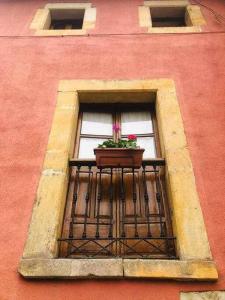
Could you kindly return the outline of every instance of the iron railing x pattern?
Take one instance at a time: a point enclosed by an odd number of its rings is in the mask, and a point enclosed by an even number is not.
[[[159,258],[176,259],[175,246],[175,237],[173,236],[170,222],[169,209],[166,197],[164,185],[164,173],[165,163],[164,159],[143,160],[141,169],[127,168],[106,168],[97,169],[95,160],[79,160],[73,159],[69,161],[70,171],[70,180],[67,204],[67,226],[68,230],[64,231],[61,238],[59,240],[61,257],[72,258],[109,258],[113,257],[136,258]]]

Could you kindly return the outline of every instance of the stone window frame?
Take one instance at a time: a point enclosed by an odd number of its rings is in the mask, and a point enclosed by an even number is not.
[[[185,0],[171,0],[155,1],[149,0],[151,1],[144,1],[143,6],[139,6],[139,23],[140,27],[147,27],[147,33],[182,33],[201,32],[201,26],[206,24],[205,20],[198,5],[190,5],[189,1]],[[186,7],[185,20],[187,25],[180,27],[152,27],[151,15],[150,8],[152,7]]]
[[[83,35],[87,35],[87,30],[95,28],[96,16],[96,8],[92,7],[92,3],[51,3],[45,5],[44,9],[38,9],[34,17],[30,26],[30,29],[35,30],[35,35],[42,36],[54,36]],[[50,30],[49,28],[51,20],[50,13],[51,9],[69,10],[70,9],[85,9],[83,24],[82,29],[68,29]]]
[[[29,231],[19,269],[21,275],[28,278],[85,278],[89,277],[140,278],[154,278],[182,280],[217,280],[218,276],[215,264],[212,258],[195,183],[195,179],[187,144],[174,81],[169,79],[157,79],[155,80],[115,80],[111,81],[97,80],[63,80],[59,83],[57,102],[42,171],[32,215]],[[162,154],[166,161],[166,174],[167,190],[170,203],[174,233],[176,237],[176,247],[179,259],[173,260],[147,259],[124,259],[120,258],[104,259],[68,259],[58,258],[58,239],[61,233],[68,183],[68,161],[72,156],[77,124],[79,108],[79,95],[86,93],[107,92],[109,96],[116,92],[156,92],[156,111]],[[108,102],[112,102],[114,98],[110,96]]]

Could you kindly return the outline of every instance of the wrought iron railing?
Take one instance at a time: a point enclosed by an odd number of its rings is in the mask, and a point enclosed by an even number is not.
[[[172,233],[169,210],[164,187],[164,169],[165,163],[164,159],[155,159],[151,160],[144,160],[140,169],[116,168],[97,169],[95,160],[70,160],[70,182],[65,217],[64,228],[62,236],[59,240],[60,246],[60,256],[70,258],[107,258],[116,257],[139,258],[161,258],[172,259],[176,258],[175,249],[175,238]]]

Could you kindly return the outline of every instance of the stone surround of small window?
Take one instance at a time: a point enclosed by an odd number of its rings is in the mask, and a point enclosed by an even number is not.
[[[30,26],[30,29],[35,30],[35,35],[53,36],[76,35],[85,35],[88,29],[91,29],[95,27],[96,13],[96,8],[92,7],[91,3],[52,3],[50,4],[46,4],[43,9],[38,9],[34,17]]]
[[[205,21],[199,6],[195,5],[190,5],[189,1],[183,0],[171,0],[167,1],[161,0],[163,1],[144,1],[144,5],[139,7],[139,23],[141,27],[147,27],[148,33],[176,33],[197,32],[201,32],[201,26],[205,25]]]

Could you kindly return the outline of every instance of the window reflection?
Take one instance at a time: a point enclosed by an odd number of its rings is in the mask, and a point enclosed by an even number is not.
[[[140,148],[144,148],[145,150],[143,154],[143,158],[154,158],[156,157],[155,142],[153,137],[137,137],[137,143]]]
[[[83,114],[82,123],[81,134],[103,135],[112,135],[112,124],[113,120],[112,118],[112,114],[108,113],[94,112],[84,112]]]
[[[86,159],[94,159],[95,157],[93,149],[98,147],[98,143],[99,144],[103,143],[106,139],[96,138],[81,138],[80,141],[79,154],[79,158]]]
[[[122,135],[135,134],[143,134],[152,133],[153,131],[151,116],[150,112],[146,111],[147,112],[123,112],[121,115],[121,131]]]

